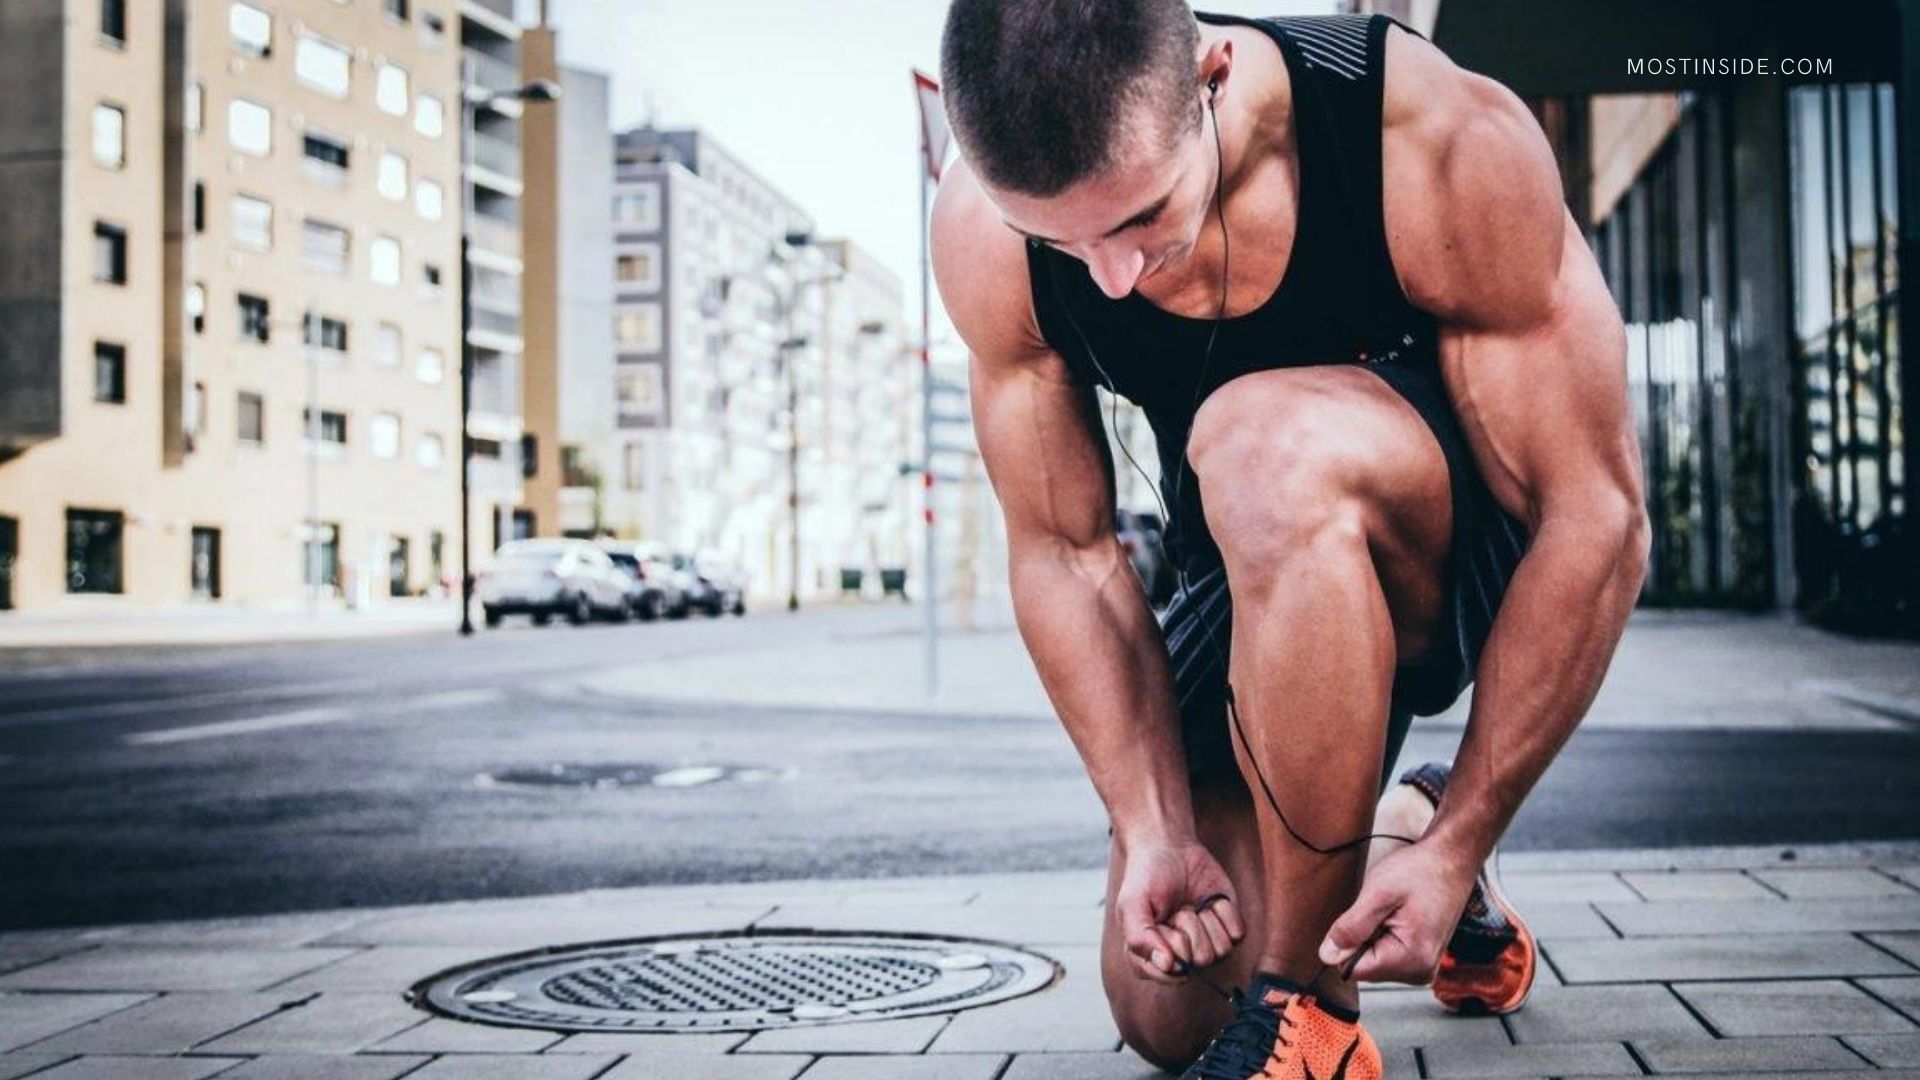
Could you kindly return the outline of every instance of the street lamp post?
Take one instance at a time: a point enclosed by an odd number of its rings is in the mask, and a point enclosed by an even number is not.
[[[460,244],[461,289],[460,320],[461,393],[460,398],[460,462],[461,616],[459,634],[469,637],[474,631],[471,613],[474,579],[471,567],[471,496],[470,467],[472,446],[470,427],[474,357],[470,338],[473,316],[471,295],[474,277],[470,256],[474,219],[472,184],[475,132],[478,110],[505,99],[535,103],[556,102],[561,96],[561,87],[551,80],[534,80],[507,91],[475,91],[471,78],[463,78],[461,140],[460,144],[462,217]]]

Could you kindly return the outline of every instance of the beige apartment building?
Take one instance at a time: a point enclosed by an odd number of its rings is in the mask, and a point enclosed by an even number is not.
[[[9,0],[0,9],[0,180],[9,196],[0,203],[0,607],[40,610],[213,601],[266,606],[297,604],[311,594],[358,602],[433,589],[458,575],[461,14],[455,0]]]

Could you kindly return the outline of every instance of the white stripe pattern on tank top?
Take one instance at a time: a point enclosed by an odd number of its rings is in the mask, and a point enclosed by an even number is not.
[[[1310,66],[1324,67],[1351,81],[1362,79],[1367,71],[1367,32],[1371,15],[1351,15],[1278,17],[1270,20],[1292,36]]]

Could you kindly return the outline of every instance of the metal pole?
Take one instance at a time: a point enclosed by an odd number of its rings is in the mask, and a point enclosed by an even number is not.
[[[786,311],[783,350],[786,371],[789,443],[787,456],[789,488],[789,564],[790,585],[787,609],[796,613],[799,608],[798,590],[801,560],[800,525],[798,383],[797,375],[798,349],[794,332],[794,311],[798,302],[800,285],[796,282],[790,295]]]
[[[461,601],[460,636],[471,636],[474,631],[471,613],[474,580],[471,567],[470,417],[473,373],[473,356],[469,338],[472,322],[473,273],[470,252],[473,217],[470,171],[474,104],[466,97],[464,71],[461,95],[461,170],[459,179],[462,204],[460,247],[461,293],[460,306],[460,429],[459,436],[461,575]]]
[[[928,179],[923,173],[920,180],[920,223],[921,248],[920,271],[921,317],[920,357],[922,368],[922,424],[924,559],[924,667],[926,693],[931,699],[938,691],[938,630],[934,485],[932,424],[933,410],[933,381],[930,364],[930,266],[928,252]]]

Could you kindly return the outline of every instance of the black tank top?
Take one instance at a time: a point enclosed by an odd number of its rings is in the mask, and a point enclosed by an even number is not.
[[[1037,323],[1044,337],[1077,377],[1095,386],[1106,383],[1142,409],[1157,439],[1164,495],[1170,510],[1168,552],[1195,576],[1220,564],[1218,551],[1204,526],[1197,482],[1190,475],[1174,490],[1196,402],[1238,375],[1277,368],[1322,364],[1387,362],[1436,365],[1434,317],[1409,303],[1393,271],[1384,229],[1381,164],[1383,75],[1386,34],[1398,21],[1383,14],[1248,18],[1196,11],[1202,23],[1258,27],[1278,45],[1292,84],[1299,183],[1297,228],[1284,276],[1272,296],[1252,312],[1222,321],[1203,386],[1197,385],[1213,318],[1189,318],[1167,312],[1136,292],[1116,301],[1102,293],[1082,261],[1044,245],[1028,243],[1027,255]]]

